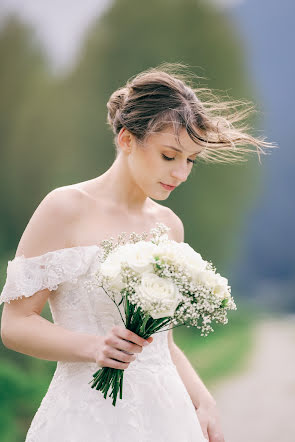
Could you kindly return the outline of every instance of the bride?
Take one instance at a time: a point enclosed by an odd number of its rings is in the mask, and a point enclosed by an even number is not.
[[[2,341],[7,348],[38,358],[57,362],[57,367],[47,392],[34,416],[26,437],[26,442],[97,442],[158,441],[180,442],[225,441],[216,402],[186,357],[173,341],[172,330],[156,334],[145,340],[122,326],[115,307],[103,292],[89,294],[85,289],[85,284],[101,251],[99,245],[102,240],[126,233],[150,231],[159,221],[169,227],[169,237],[179,242],[184,241],[184,229],[181,219],[170,209],[156,202],[166,200],[174,189],[186,181],[197,159],[206,161],[233,162],[249,150],[245,146],[254,146],[257,153],[264,153],[261,147],[272,147],[270,143],[251,136],[232,124],[245,118],[245,111],[233,111],[232,102],[225,103],[200,100],[205,91],[189,86],[182,74],[173,72],[174,65],[165,64],[140,73],[111,95],[107,104],[108,113],[107,120],[114,133],[116,157],[110,168],[98,177],[52,190],[40,203],[30,220],[19,242],[14,260],[8,262],[6,281],[0,299],[4,303],[1,332]],[[124,369],[124,396],[115,407],[97,391],[90,388],[88,383],[97,366]],[[48,299],[54,324],[42,317],[41,312]]]

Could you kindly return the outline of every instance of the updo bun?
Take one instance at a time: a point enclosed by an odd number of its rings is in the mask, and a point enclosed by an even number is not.
[[[109,125],[110,125],[112,129],[114,134],[118,134],[122,127],[120,115],[127,97],[129,91],[127,87],[122,87],[112,93],[107,104],[108,113],[107,116],[107,121]]]
[[[223,99],[212,92],[209,88],[193,86],[193,76],[184,72],[178,73],[179,69],[183,71],[187,66],[180,63],[168,63],[164,62],[158,67],[148,69],[134,76],[122,87],[112,93],[107,104],[108,113],[107,122],[115,135],[114,141],[117,155],[120,151],[117,142],[117,135],[124,126],[136,139],[137,143],[144,144],[147,138],[151,135],[172,126],[178,143],[180,130],[185,128],[190,138],[202,149],[198,155],[198,159],[208,162],[230,163],[238,161],[247,161],[244,157],[245,153],[257,153],[260,161],[260,154],[266,154],[262,148],[272,148],[278,146],[248,133],[248,126],[244,124],[254,107],[251,102]],[[248,148],[249,145],[255,147],[255,149]],[[198,79],[197,75],[193,75]]]

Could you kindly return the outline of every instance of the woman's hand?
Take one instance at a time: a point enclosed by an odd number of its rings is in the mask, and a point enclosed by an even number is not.
[[[225,442],[225,441],[221,427],[221,420],[217,409],[216,402],[205,404],[201,404],[196,410],[197,415],[204,435],[209,442]]]
[[[96,348],[95,357],[95,362],[101,367],[109,367],[119,369],[124,369],[128,368],[129,364],[136,359],[136,355],[133,353],[141,353],[146,342],[151,343],[154,337],[150,337],[146,340],[138,335],[122,326],[114,326],[108,333],[106,336],[98,336],[99,342],[98,348]]]

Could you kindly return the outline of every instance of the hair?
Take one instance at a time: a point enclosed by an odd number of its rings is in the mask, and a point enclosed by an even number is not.
[[[133,134],[139,144],[143,144],[150,135],[161,131],[173,124],[176,140],[180,146],[179,132],[184,127],[191,139],[202,148],[197,158],[207,162],[230,163],[248,160],[244,157],[246,153],[257,153],[260,161],[260,155],[268,153],[262,148],[275,148],[279,146],[260,137],[254,137],[249,132],[249,127],[244,121],[255,109],[251,101],[233,100],[226,100],[219,96],[210,89],[205,87],[194,87],[193,78],[202,78],[194,74],[183,72],[187,66],[181,63],[163,63],[157,67],[148,69],[129,79],[125,86],[121,87],[112,93],[107,103],[107,122],[115,135],[114,140],[117,156],[119,152],[117,137],[123,127]]]

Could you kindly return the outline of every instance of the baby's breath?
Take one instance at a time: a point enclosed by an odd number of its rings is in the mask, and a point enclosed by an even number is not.
[[[151,232],[144,231],[141,233],[137,233],[133,232],[128,235],[127,232],[121,232],[118,236],[116,242],[112,236],[108,239],[105,239],[100,242],[100,247],[103,252],[102,258],[103,262],[109,254],[122,245],[129,244],[134,244],[140,241],[146,241],[150,232],[151,236],[151,242],[158,244],[161,240],[166,239],[165,234],[171,229],[164,224],[157,222],[155,227],[150,229]]]

